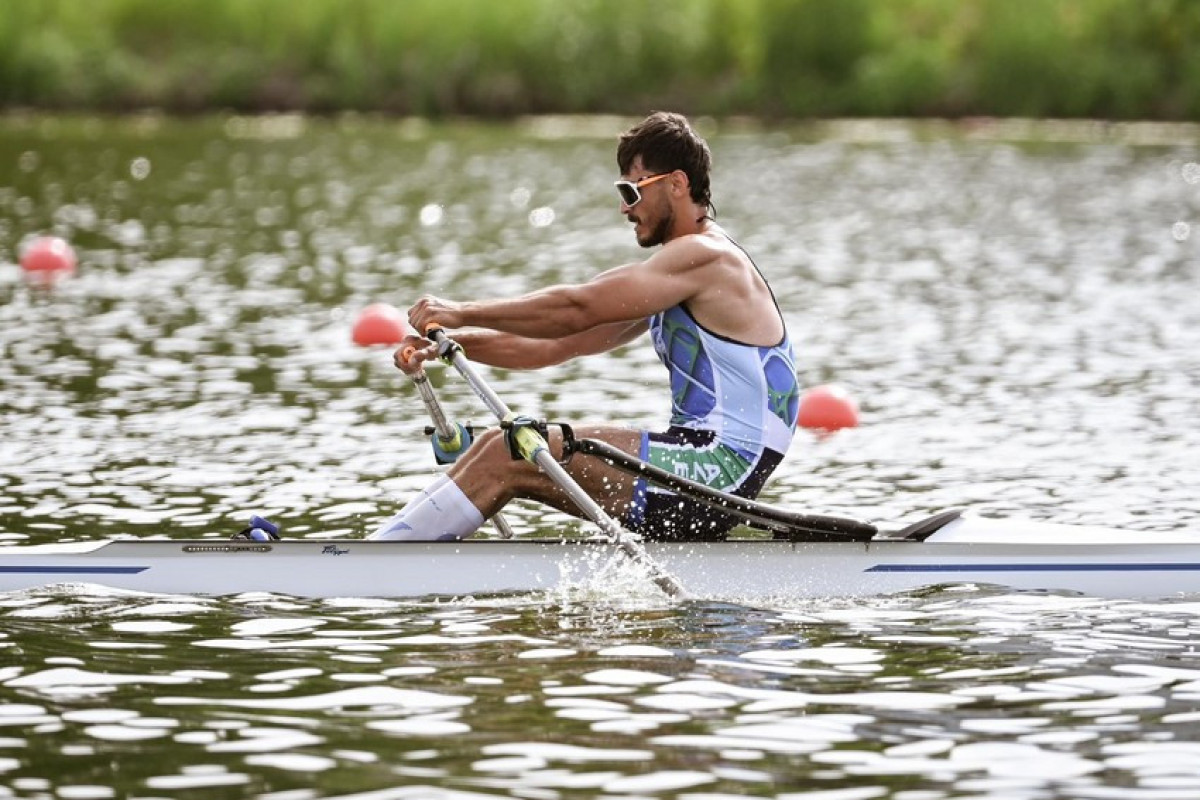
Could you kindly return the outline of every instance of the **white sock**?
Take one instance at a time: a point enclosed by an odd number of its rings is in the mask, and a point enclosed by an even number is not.
[[[393,517],[367,538],[374,540],[457,540],[467,538],[485,522],[483,516],[462,491],[448,476],[442,475],[408,503]]]

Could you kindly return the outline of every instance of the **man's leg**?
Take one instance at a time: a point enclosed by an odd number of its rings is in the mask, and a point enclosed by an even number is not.
[[[466,538],[513,498],[533,499],[578,517],[579,510],[566,494],[534,464],[512,458],[502,431],[491,429],[481,435],[448,472],[406,505],[399,513],[368,538],[428,540]],[[629,506],[633,495],[634,478],[593,457],[577,456],[564,468],[607,513],[619,518]],[[603,440],[636,456],[641,438],[639,431],[608,426],[574,428],[576,436]],[[561,435],[558,429],[550,427],[551,452],[561,455]]]
[[[366,538],[371,539],[408,540],[452,540],[466,538],[483,524],[484,518],[477,509],[449,477],[443,474],[402,508],[402,510]]]
[[[502,431],[491,429],[481,436],[451,469],[449,475],[463,490],[485,517],[490,517],[511,500],[519,498],[535,500],[578,516],[579,510],[564,491],[535,465],[521,459],[513,460]],[[620,517],[632,500],[634,478],[594,457],[576,455],[563,469],[610,515]],[[636,456],[639,450],[641,431],[611,426],[573,426],[575,437],[599,439]],[[551,451],[557,458],[561,456],[562,444],[561,431],[553,426],[549,428]]]

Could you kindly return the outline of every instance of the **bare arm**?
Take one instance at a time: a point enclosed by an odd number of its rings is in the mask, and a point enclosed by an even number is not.
[[[600,353],[630,342],[646,331],[649,326],[644,319],[629,323],[615,323],[596,327],[574,335],[557,339],[536,339],[490,330],[467,330],[454,333],[453,337],[472,361],[493,366],[511,369],[536,369],[560,363],[575,357]],[[397,367],[407,372],[415,372],[423,361],[437,359],[437,347],[421,337],[409,336],[396,351],[394,358]]]
[[[435,322],[449,328],[476,326],[532,339],[561,339],[583,333],[597,326],[640,320],[694,297],[713,279],[709,269],[718,261],[718,253],[698,236],[674,240],[645,261],[614,268],[583,284],[554,286],[515,298],[461,303],[428,296],[420,299],[409,311],[409,320],[418,331]]]
[[[473,361],[494,366],[513,369],[535,369],[561,363],[576,357],[601,353],[630,342],[648,329],[645,319],[633,322],[620,322],[597,326],[575,334],[554,339],[525,337],[493,330],[472,330],[454,334],[455,339]]]

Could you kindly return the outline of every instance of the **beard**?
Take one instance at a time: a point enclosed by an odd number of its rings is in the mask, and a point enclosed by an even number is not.
[[[673,225],[674,213],[667,204],[663,216],[643,235],[637,235],[637,243],[644,248],[649,248],[664,244]],[[641,221],[639,217],[632,216],[631,220],[635,222]]]

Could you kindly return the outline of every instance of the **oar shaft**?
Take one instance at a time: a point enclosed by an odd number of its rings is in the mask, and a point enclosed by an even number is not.
[[[583,514],[594,522],[609,539],[619,547],[635,563],[646,569],[655,583],[670,596],[686,597],[685,590],[675,577],[661,568],[649,555],[641,544],[636,541],[591,498],[554,458],[548,449],[541,449],[536,452],[535,462],[570,498],[580,509]]]
[[[422,370],[411,376],[414,384],[430,417],[437,435],[444,440],[449,440],[453,438],[456,432],[446,416],[430,384],[427,374]]]
[[[449,355],[452,364],[467,381],[473,390],[491,412],[499,419],[503,421],[512,415],[512,411],[507,405],[490,387],[482,378],[471,362],[463,356],[461,350],[450,349]],[[445,333],[440,335],[445,339]]]
[[[604,534],[634,562],[647,570],[652,580],[667,594],[676,597],[686,597],[686,592],[675,577],[661,568],[649,555],[641,544],[615,522],[554,458],[545,439],[531,427],[514,432],[525,457],[534,463],[567,494],[585,516],[598,526]],[[510,422],[514,416],[506,403],[490,388],[461,350],[441,329],[434,327],[425,334],[440,345],[441,354],[463,377],[491,412],[502,422]]]

